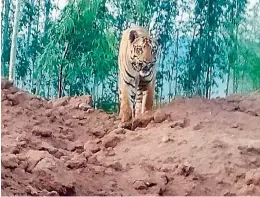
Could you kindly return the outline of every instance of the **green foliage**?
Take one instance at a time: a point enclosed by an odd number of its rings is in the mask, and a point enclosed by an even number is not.
[[[43,52],[39,57],[39,64],[44,65],[43,67],[39,67],[39,73],[44,70],[45,72],[57,76],[60,68],[62,66],[64,70],[64,94],[90,94],[94,86],[98,86],[105,78],[107,73],[110,73],[112,67],[115,67],[115,62],[112,60],[115,55],[114,45],[115,39],[111,33],[112,32],[105,32],[106,25],[103,19],[107,11],[104,7],[104,1],[93,1],[87,2],[83,0],[81,1],[70,1],[66,7],[62,11],[57,23],[52,24],[48,33],[49,41]],[[65,43],[68,43],[68,48],[67,55],[63,57]],[[52,88],[57,89],[57,85]],[[53,77],[46,76],[46,78],[51,78]]]

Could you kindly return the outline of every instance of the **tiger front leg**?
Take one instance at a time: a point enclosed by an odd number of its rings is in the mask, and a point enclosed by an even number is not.
[[[135,117],[137,117],[141,114],[142,110],[142,106],[143,94],[143,90],[139,87],[138,86],[136,97],[135,113]]]
[[[120,111],[121,123],[120,121],[119,127],[124,128],[126,128],[131,129],[132,125],[132,120],[133,116],[132,116],[134,111],[133,108],[133,103],[131,101],[131,95],[130,95],[128,90],[126,86],[123,86],[121,90],[121,94]]]
[[[154,90],[155,86],[154,80],[153,82],[149,84],[146,91],[145,90],[143,94],[142,107],[142,112],[140,113],[146,113],[144,112],[149,111],[153,109]]]

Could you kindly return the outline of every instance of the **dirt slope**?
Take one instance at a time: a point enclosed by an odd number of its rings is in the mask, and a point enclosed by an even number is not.
[[[260,195],[260,93],[256,93],[246,96],[237,95],[223,99],[208,100],[196,99],[177,99],[162,109],[145,115],[135,124],[146,128],[136,128],[135,131],[117,128],[119,122],[115,116],[91,109],[91,96],[73,97],[67,97],[53,101],[47,101],[17,89],[6,81],[2,80],[1,102],[2,106],[2,143],[1,147],[2,153],[1,161],[2,167],[2,195]]]

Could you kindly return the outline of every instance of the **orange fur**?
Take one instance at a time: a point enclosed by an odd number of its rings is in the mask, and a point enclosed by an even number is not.
[[[147,112],[145,111],[149,111],[153,109],[154,91],[155,87],[155,82],[153,79],[153,81],[148,87],[143,98],[142,104],[143,103],[142,109],[142,113]]]

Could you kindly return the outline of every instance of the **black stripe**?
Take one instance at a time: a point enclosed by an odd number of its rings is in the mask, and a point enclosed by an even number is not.
[[[153,68],[154,68],[154,64],[152,62],[149,66],[148,64],[149,68],[148,69],[151,73]],[[150,72],[149,76],[151,74]]]
[[[134,105],[135,104],[134,100],[135,102],[135,96],[133,95],[131,95],[130,98],[132,104]]]
[[[125,71],[128,76],[133,79],[135,79],[135,77],[130,74],[125,67]]]
[[[134,88],[136,87],[132,84],[128,82],[123,78],[123,79],[125,83],[133,88]]]
[[[132,65],[133,69],[134,70],[138,72],[138,70],[136,66],[134,65]]]
[[[142,91],[141,93],[137,94],[137,96],[139,96],[143,95]]]
[[[131,91],[131,95],[136,95],[134,91],[132,89]]]
[[[145,79],[145,78],[150,77],[152,74],[154,77],[154,72],[152,68],[149,73],[146,77],[144,77],[144,81]]]
[[[148,85],[146,84],[139,84],[139,86],[144,92],[144,88]]]
[[[140,82],[139,86],[144,92],[147,88],[147,85],[152,81],[154,77],[153,77],[148,81],[142,81],[143,83]]]
[[[153,64],[155,63],[154,62],[150,63],[150,65],[149,70],[156,65]]]
[[[154,76],[154,74],[150,80],[144,80],[140,81],[140,85],[144,84],[145,85],[149,83],[153,80]],[[147,77],[148,77],[148,76],[147,75]]]
[[[133,63],[133,59],[130,63],[130,67],[131,65],[133,69],[134,67],[134,70],[138,71],[137,66],[137,65],[134,61]]]
[[[134,63],[131,64],[134,70],[138,72],[138,68],[136,64]]]

